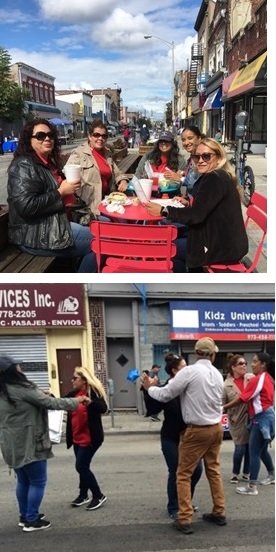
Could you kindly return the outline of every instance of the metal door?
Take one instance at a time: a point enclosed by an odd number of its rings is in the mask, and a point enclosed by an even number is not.
[[[57,349],[57,360],[59,379],[60,392],[60,396],[62,397],[72,390],[72,378],[74,370],[76,366],[81,366],[81,349]]]
[[[108,370],[109,378],[113,379],[114,383],[114,398],[113,400],[114,408],[137,408],[136,399],[136,384],[128,381],[127,378],[127,374],[129,370],[134,368],[134,356],[133,343],[132,339],[107,339],[108,351]]]

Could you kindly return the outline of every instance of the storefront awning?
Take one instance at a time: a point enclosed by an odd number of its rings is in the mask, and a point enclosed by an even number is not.
[[[228,90],[227,95],[228,98],[242,94],[246,92],[255,88],[261,87],[265,87],[267,83],[266,77],[267,69],[267,53],[265,52],[245,67],[239,70],[232,82]]]
[[[27,101],[26,104],[27,102],[30,111],[41,111],[53,113],[61,114],[61,110],[54,106],[50,106],[45,104],[41,104]]]
[[[203,106],[202,110],[207,110],[218,109],[223,106],[221,99],[222,95],[221,88],[218,88],[210,94],[208,96]]]

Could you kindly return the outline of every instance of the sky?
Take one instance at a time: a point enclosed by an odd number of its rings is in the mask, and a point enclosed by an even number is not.
[[[147,116],[164,115],[165,103],[171,100],[172,80],[172,47],[159,39],[175,43],[174,58],[175,70],[187,69],[192,45],[197,40],[194,25],[202,0],[24,0],[2,0],[0,4],[0,46],[8,50],[13,63],[21,61],[55,77],[55,88],[59,89],[121,88],[123,103],[130,110],[146,110]],[[144,35],[154,35],[159,38],[144,39]]]

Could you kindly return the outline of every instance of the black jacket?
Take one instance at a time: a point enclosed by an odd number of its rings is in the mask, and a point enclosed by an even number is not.
[[[62,199],[58,191],[57,184],[49,169],[32,155],[22,155],[12,161],[8,171],[8,192],[9,214],[9,241],[17,245],[24,245],[29,247],[55,250],[60,250],[70,246],[74,243],[70,224],[66,216]]]
[[[101,417],[101,415],[107,412],[108,408],[106,403],[103,398],[99,398],[93,390],[91,390],[91,398],[92,402],[87,406],[88,412],[88,424],[91,437],[91,441],[93,445],[100,446],[104,440],[104,435]],[[67,418],[66,433],[66,438],[67,448],[71,447],[73,443],[72,436],[72,425],[71,412],[68,412]],[[74,397],[77,393],[77,391],[71,391],[66,397]]]
[[[186,426],[183,420],[181,410],[180,404],[180,400],[179,396],[178,396],[166,403],[161,402],[156,400],[149,396],[149,410],[151,415],[157,414],[163,410],[164,414],[164,420],[162,425],[160,434],[162,438],[173,441],[178,445],[180,437],[180,432],[184,430]],[[164,385],[168,384],[168,380]]]
[[[248,251],[248,240],[244,224],[239,193],[230,176],[223,169],[201,175],[194,185],[193,192],[194,200],[192,206],[181,209],[173,207],[168,207],[168,218],[173,221],[188,225],[187,254],[186,263],[189,268],[204,266],[216,263],[233,263],[239,261]]]

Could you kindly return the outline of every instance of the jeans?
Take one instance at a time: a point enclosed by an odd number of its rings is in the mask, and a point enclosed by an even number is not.
[[[73,222],[70,222],[74,241],[74,245],[60,250],[51,250],[35,248],[31,248],[26,246],[20,246],[21,250],[34,255],[62,257],[67,258],[82,257],[78,272],[83,273],[90,273],[97,272],[96,255],[91,249],[91,245],[92,235],[89,228]]]
[[[249,449],[248,442],[247,444],[239,445],[235,445],[235,447],[233,457],[233,474],[235,475],[239,475],[240,473],[242,461],[243,459],[243,474],[249,474]]]
[[[47,480],[47,460],[42,460],[40,461],[36,461],[14,470],[17,476],[16,493],[20,514],[26,521],[31,522],[38,519],[40,505],[43,498]]]
[[[253,485],[257,483],[261,462],[263,462],[269,474],[274,475],[274,467],[273,462],[271,456],[268,451],[269,440],[264,438],[259,426],[258,422],[254,416],[252,421],[252,425],[250,430],[249,443],[250,469],[250,481]]]
[[[102,494],[99,486],[94,474],[90,469],[90,464],[92,459],[99,447],[94,445],[88,446],[81,446],[74,443],[74,450],[76,461],[75,466],[76,470],[79,474],[79,481],[80,497],[86,497],[89,489],[91,490],[93,498],[101,498]]]
[[[178,510],[177,486],[176,481],[176,475],[178,463],[178,444],[174,441],[167,439],[161,437],[161,447],[168,469],[167,492],[168,499],[167,508],[169,514],[175,514]],[[201,476],[203,469],[201,460],[197,465],[192,475],[191,480],[191,498],[194,495],[195,487]]]
[[[187,427],[185,431],[181,434],[179,448],[179,461],[177,471],[177,489],[179,509],[178,514],[179,522],[183,524],[190,524],[192,520],[193,510],[191,498],[191,478],[194,471],[201,458],[203,458],[205,469],[211,492],[213,503],[213,508],[212,513],[217,516],[225,516],[225,501],[223,485],[220,470],[220,461],[219,457],[223,434],[221,423],[210,426]]]

